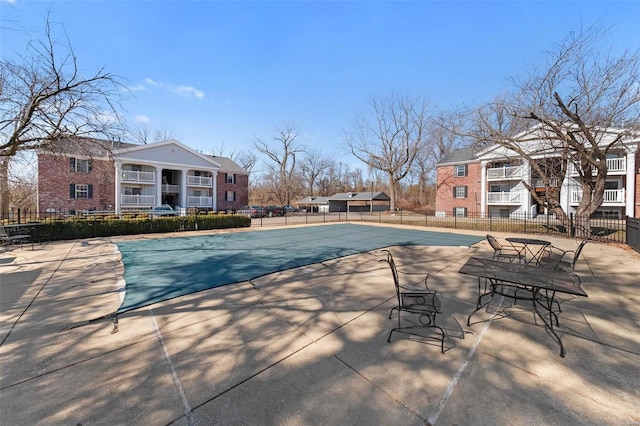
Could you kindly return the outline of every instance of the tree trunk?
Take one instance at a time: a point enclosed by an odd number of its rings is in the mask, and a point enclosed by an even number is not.
[[[9,169],[10,157],[2,156],[0,159],[0,215],[2,215],[9,211],[10,205],[9,175]]]

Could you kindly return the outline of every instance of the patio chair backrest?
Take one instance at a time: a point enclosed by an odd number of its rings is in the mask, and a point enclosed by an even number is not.
[[[3,224],[0,223],[0,238],[4,239],[8,238],[8,235],[5,229]]]
[[[574,269],[575,269],[575,265],[580,255],[582,250],[588,241],[586,239],[582,241],[576,250],[573,258],[571,264],[571,268]]]
[[[398,299],[398,302],[400,302],[400,284],[399,280],[398,271],[395,262],[391,253],[387,250],[383,250],[387,255],[386,259],[381,259],[380,261],[387,262],[391,270]]]
[[[502,249],[502,246],[497,240],[494,236],[487,234],[486,237],[487,240],[491,246],[495,251],[498,251]]]

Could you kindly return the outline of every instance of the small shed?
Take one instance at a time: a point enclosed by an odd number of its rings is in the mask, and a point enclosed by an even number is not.
[[[310,212],[369,212],[390,211],[390,197],[383,192],[374,192],[368,191],[357,192],[353,191],[344,193],[337,193],[329,197],[306,197],[297,202],[298,206]]]

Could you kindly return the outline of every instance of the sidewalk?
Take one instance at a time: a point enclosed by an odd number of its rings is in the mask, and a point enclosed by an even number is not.
[[[110,320],[89,321],[113,313],[119,305],[122,268],[112,238],[29,245],[0,255],[0,425],[68,424],[165,424],[392,425],[634,424],[640,422],[637,408],[640,395],[640,317],[639,298],[640,255],[624,248],[589,242],[576,268],[590,297],[564,301],[559,330],[568,354],[561,359],[558,346],[536,321],[527,303],[492,305],[495,317],[480,311],[474,318],[488,321],[466,327],[466,318],[475,305],[476,279],[456,273],[469,256],[490,256],[492,252],[485,240],[473,247],[396,247],[391,250],[402,269],[434,274],[430,284],[445,296],[446,353],[440,354],[438,343],[413,341],[399,334],[388,344],[386,338],[395,321],[387,318],[394,300],[393,283],[379,251],[337,259],[183,297],[120,315],[116,329]],[[577,241],[544,236],[562,248],[576,248]]]

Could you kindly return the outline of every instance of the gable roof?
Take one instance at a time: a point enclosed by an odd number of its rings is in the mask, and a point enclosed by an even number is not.
[[[117,158],[129,161],[147,161],[157,163],[173,164],[188,167],[199,167],[211,169],[220,169],[220,164],[215,161],[212,157],[202,154],[190,148],[175,140],[167,140],[158,142],[115,150],[114,154]]]

